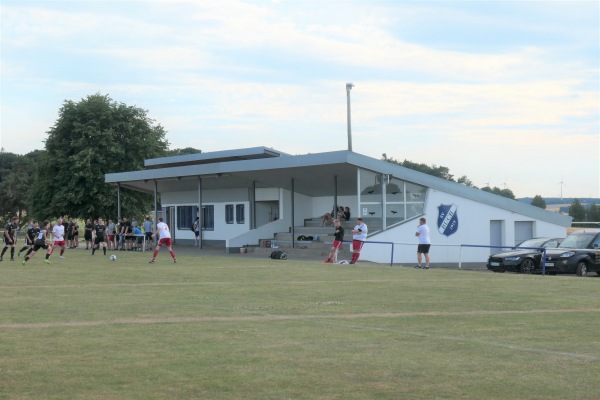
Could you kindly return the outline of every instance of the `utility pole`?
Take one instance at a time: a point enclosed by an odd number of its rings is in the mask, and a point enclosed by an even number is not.
[[[347,120],[348,142],[348,150],[352,152],[352,146],[351,127],[351,117],[350,96],[350,92],[353,86],[355,85],[352,83],[346,83],[347,99]]]

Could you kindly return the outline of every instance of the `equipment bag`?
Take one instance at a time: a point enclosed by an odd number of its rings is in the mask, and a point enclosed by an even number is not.
[[[287,253],[286,253],[282,251],[273,251],[270,256],[271,259],[286,260],[287,258]]]

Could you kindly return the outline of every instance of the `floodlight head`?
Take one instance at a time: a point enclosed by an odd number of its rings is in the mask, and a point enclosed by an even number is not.
[[[347,90],[351,90],[354,85],[353,83],[346,83],[346,88]]]

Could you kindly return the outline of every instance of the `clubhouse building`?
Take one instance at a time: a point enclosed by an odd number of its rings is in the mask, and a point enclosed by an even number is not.
[[[369,227],[368,241],[361,254],[361,259],[383,263],[390,262],[390,247],[394,248],[394,263],[414,262],[417,241],[414,235],[420,217],[425,217],[430,228],[432,244],[432,259],[435,250],[435,262],[484,262],[491,251],[488,247],[461,249],[459,245],[509,246],[533,237],[565,237],[572,217],[548,211],[510,199],[346,150],[302,155],[291,155],[266,147],[241,149],[185,155],[145,160],[145,170],[106,174],[104,182],[117,185],[120,190],[133,190],[151,194],[160,207],[176,243],[192,244],[195,236],[190,227],[198,215],[201,222],[201,241],[202,245],[221,246],[226,251],[233,252],[244,246],[256,246],[263,240],[275,238],[279,233],[291,233],[289,247],[295,247],[296,232],[307,226],[307,221],[320,221],[320,216],[331,211],[334,205],[349,206],[352,221],[361,216]]]

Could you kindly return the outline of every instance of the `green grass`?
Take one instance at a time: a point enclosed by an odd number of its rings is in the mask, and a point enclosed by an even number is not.
[[[310,261],[278,261],[240,257],[214,257],[179,254],[176,266],[164,250],[155,265],[148,265],[148,254],[118,253],[118,262],[112,263],[105,257],[80,250],[68,252],[64,261],[53,256],[51,266],[44,265],[41,253],[24,266],[6,261],[0,264],[0,399],[493,399],[597,399],[600,374],[600,278],[546,277],[449,270],[415,270],[411,268],[364,265],[327,265]]]

